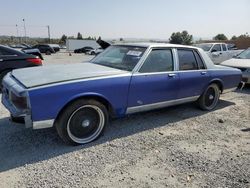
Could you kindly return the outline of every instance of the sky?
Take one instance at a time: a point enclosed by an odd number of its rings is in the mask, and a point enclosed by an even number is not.
[[[250,0],[0,0],[0,35],[24,35],[23,19],[25,19],[25,23],[28,36],[35,37],[48,37],[46,25],[50,25],[51,35],[52,38],[58,38],[65,34],[68,36],[76,36],[79,31],[84,37],[93,36],[112,39],[117,38],[165,39],[169,39],[170,35],[174,32],[186,30],[196,38],[209,39],[219,33],[223,33],[230,38],[234,35],[238,35],[248,33],[250,34]]]

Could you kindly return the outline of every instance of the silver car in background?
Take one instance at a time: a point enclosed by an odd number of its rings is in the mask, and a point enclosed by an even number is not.
[[[250,47],[239,54],[235,56],[231,59],[228,60],[221,63],[221,65],[237,68],[241,70],[242,72],[242,82],[245,83],[250,84]]]

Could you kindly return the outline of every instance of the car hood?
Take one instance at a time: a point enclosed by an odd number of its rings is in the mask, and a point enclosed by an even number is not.
[[[221,63],[221,65],[233,67],[238,68],[250,68],[250,59],[241,59],[233,58],[228,60],[227,60]]]
[[[18,69],[12,71],[12,76],[25,86],[26,88],[30,88],[44,85],[62,82],[76,80],[80,79],[95,78],[105,76],[110,76],[129,73],[126,71],[124,71],[95,64],[91,63],[78,63],[76,64],[55,65],[49,66],[34,67],[30,68]]]

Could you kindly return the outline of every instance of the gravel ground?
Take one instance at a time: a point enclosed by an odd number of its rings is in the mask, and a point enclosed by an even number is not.
[[[43,64],[47,66],[48,65],[60,64],[77,63],[85,61],[87,61],[93,58],[95,56],[81,54],[69,53],[64,50],[61,50],[61,52],[55,54],[49,55],[43,55],[44,59]]]
[[[34,130],[24,129],[22,125],[10,122],[8,112],[0,104],[0,187],[250,187],[250,86],[241,91],[233,92],[222,95],[218,106],[213,112],[205,112],[200,110],[193,104],[187,104],[155,111],[137,114],[121,119],[113,120],[106,129],[104,135],[96,141],[83,146],[72,147],[64,144],[57,135],[55,129]]]

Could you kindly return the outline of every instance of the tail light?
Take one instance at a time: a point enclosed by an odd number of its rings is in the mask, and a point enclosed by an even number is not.
[[[27,61],[37,65],[42,65],[42,60],[39,58],[30,58],[25,60],[27,60]]]

